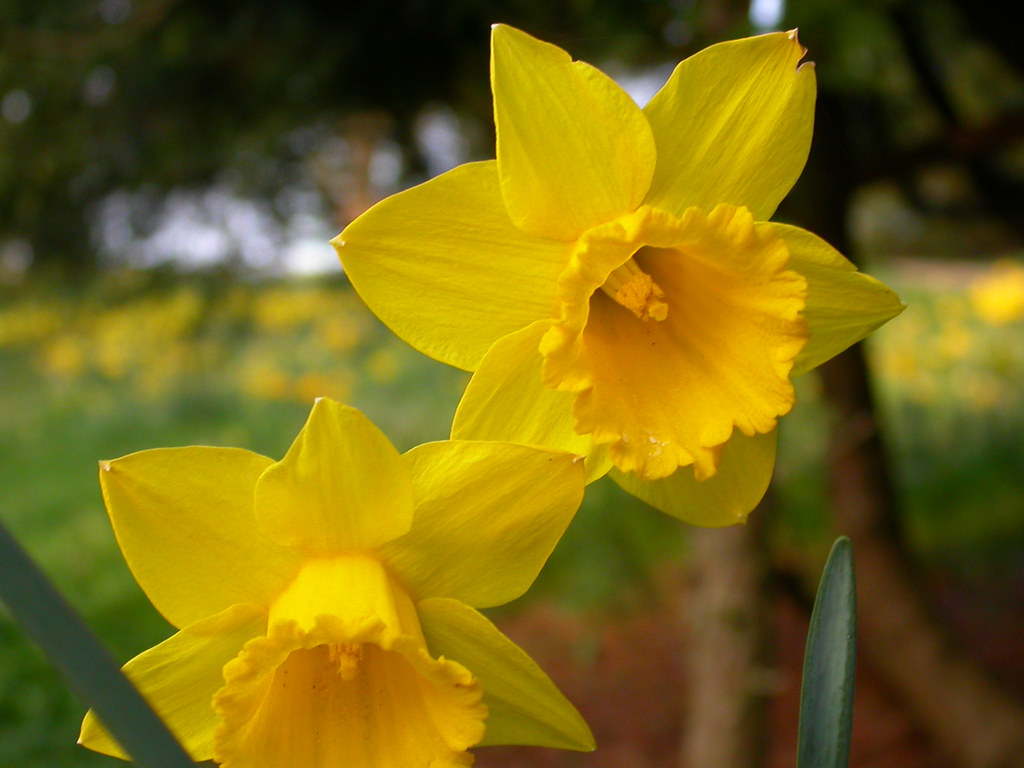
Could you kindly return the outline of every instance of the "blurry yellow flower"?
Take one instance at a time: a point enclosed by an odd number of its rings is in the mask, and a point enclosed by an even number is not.
[[[252,308],[253,319],[258,329],[270,333],[281,333],[292,330],[311,321],[316,312],[314,303],[310,301],[311,296],[309,290],[298,290],[287,287],[270,288],[255,297]]]
[[[970,288],[970,298],[976,312],[984,320],[992,325],[1001,326],[1020,320],[1024,315],[1024,267],[1012,260],[1002,260],[995,263],[987,273],[973,282]]]
[[[47,336],[59,332],[64,323],[60,308],[54,304],[42,303],[31,299],[0,309],[0,348],[31,344],[45,340]]]
[[[497,136],[497,160],[465,165],[376,205],[333,240],[352,284],[375,313],[409,344],[446,363],[475,372],[456,415],[452,436],[512,440],[586,453],[590,480],[610,470],[623,488],[674,515],[706,526],[741,521],[763,495],[775,463],[775,424],[794,404],[790,377],[822,363],[900,312],[901,303],[885,286],[863,274],[821,239],[796,227],[765,223],[802,171],[812,134],[815,76],[793,31],[716,45],[680,63],[668,82],[643,110],[602,72],[516,29],[497,24],[492,33],[491,75]]]
[[[336,307],[336,299],[335,292],[318,286],[284,284],[278,287],[268,289],[256,295],[252,308],[253,322],[262,330],[272,333],[282,333],[302,327],[334,311]]]
[[[238,365],[239,386],[242,392],[248,397],[267,400],[288,400],[291,389],[291,379],[274,360],[266,358],[271,353],[262,346],[258,346]]]
[[[971,349],[974,340],[969,330],[963,323],[954,321],[943,324],[936,339],[937,352],[943,363],[955,362],[965,358]]]
[[[59,378],[67,380],[73,379],[82,374],[86,366],[86,357],[83,347],[82,340],[78,335],[66,333],[56,337],[42,348],[42,361],[47,372],[52,374]]]
[[[309,372],[301,375],[292,383],[291,394],[294,401],[307,403],[317,398],[328,397],[335,399],[345,399],[350,395],[352,387],[352,378],[348,371],[336,371],[329,375],[318,372]]]
[[[345,352],[355,347],[362,339],[366,332],[365,325],[358,314],[345,312],[337,314],[336,307],[323,310],[323,314],[317,318],[316,336],[322,340],[324,345],[330,350],[336,352]]]
[[[576,711],[527,655],[473,608],[501,604],[522,594],[533,580],[579,505],[583,489],[582,467],[568,454],[504,443],[450,441],[426,444],[401,455],[360,412],[321,399],[285,457],[279,462],[239,449],[198,447],[146,451],[101,464],[100,480],[111,521],[129,567],[156,607],[180,631],[124,667],[197,762],[210,759],[232,768],[326,767],[422,768],[471,764],[473,745],[516,743],[592,750],[592,735]],[[124,756],[90,711],[83,724],[80,742],[93,750]]]
[[[394,381],[401,370],[401,363],[394,349],[390,347],[380,347],[372,352],[366,362],[365,366],[367,374],[372,381],[379,384],[386,384]]]

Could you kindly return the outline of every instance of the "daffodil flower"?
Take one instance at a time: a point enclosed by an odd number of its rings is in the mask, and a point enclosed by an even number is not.
[[[673,515],[704,526],[741,522],[764,493],[774,468],[777,422],[795,403],[791,377],[822,363],[900,312],[903,305],[888,288],[862,273],[823,240],[800,228],[767,222],[804,167],[812,134],[815,76],[795,33],[776,33],[715,45],[680,63],[659,93],[642,110],[606,75],[555,47],[508,26],[497,25],[491,37],[491,75],[497,138],[497,160],[467,164],[377,204],[333,240],[348,276],[368,306],[401,337],[426,354],[474,373],[454,419],[452,437],[509,440],[560,448],[587,456],[588,480],[610,473],[625,489]]]
[[[401,455],[361,412],[321,399],[281,462],[239,449],[199,447],[145,451],[101,464],[100,479],[109,515],[129,567],[149,598],[179,632],[130,661],[124,668],[196,761],[212,759],[227,768],[333,767],[398,768],[469,765],[473,745],[517,743],[592,750],[593,738],[581,717],[533,661],[473,608],[501,604],[522,594],[529,587],[577,508],[583,494],[583,467],[573,455],[505,443],[448,441],[425,444]],[[80,742],[90,749],[125,757],[90,711],[83,724]]]

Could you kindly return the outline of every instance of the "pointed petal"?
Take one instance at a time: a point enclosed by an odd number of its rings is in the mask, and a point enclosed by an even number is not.
[[[255,511],[258,524],[278,543],[320,555],[328,555],[348,550],[370,549],[406,533],[412,523],[413,509],[412,485],[407,468],[399,453],[377,427],[359,411],[322,397],[316,402],[306,423],[284,458],[266,469],[257,482],[255,497]]]
[[[790,252],[790,268],[804,276],[808,286],[807,304],[804,313],[810,334],[808,343],[796,358],[792,375],[805,372],[824,362],[866,336],[889,320],[902,312],[905,306],[893,291],[876,279],[861,272],[835,249],[819,237],[798,227],[766,223],[758,226],[773,229],[786,243]]]
[[[593,736],[580,714],[529,656],[504,635],[484,616],[459,601],[443,598],[433,598],[418,603],[421,622],[431,653],[454,660],[467,667],[483,685],[485,702],[490,710],[482,745],[518,744],[588,751],[595,749]]]
[[[265,632],[266,613],[255,606],[235,605],[218,614],[190,625],[156,646],[135,657],[124,666],[123,671],[139,689],[195,761],[211,760],[213,735],[219,720],[211,707],[212,696],[224,685],[222,667],[237,656],[247,641]],[[129,758],[110,736],[91,709],[83,720],[79,743],[92,750],[123,759]]]
[[[798,65],[805,53],[794,32],[775,33],[713,45],[680,63],[666,84],[644,109],[657,143],[658,163],[646,202],[679,215],[692,204],[708,212],[719,202],[749,207],[757,220],[767,220],[801,173],[810,147],[816,90],[813,64]]]
[[[744,522],[748,514],[760,501],[767,489],[774,470],[777,442],[777,430],[766,434],[757,434],[750,438],[737,431],[723,447],[718,472],[707,480],[696,481],[692,467],[682,467],[669,477],[651,481],[641,479],[634,474],[613,469],[610,475],[623,489],[658,509],[691,524],[706,527],[721,527]]]
[[[574,419],[572,412],[573,393],[558,391],[543,384],[541,376],[542,358],[537,349],[540,341],[550,324],[545,322],[538,322],[529,327],[500,339],[490,349],[466,388],[453,420],[452,438],[458,440],[486,440],[505,441],[548,448],[586,456],[586,483],[605,475],[611,465],[605,450],[594,447],[589,437],[576,434],[573,429]]]
[[[361,297],[380,319],[406,342],[428,355],[456,367],[473,370],[493,340],[554,312],[556,281],[568,257],[566,244],[526,235],[513,226],[502,202],[495,161],[466,164],[430,181],[384,200],[354,221],[333,242],[347,274]]]
[[[379,548],[390,569],[415,597],[451,597],[478,607],[497,606],[520,596],[529,588],[577,510],[583,495],[584,464],[571,454],[505,443],[449,441],[424,444],[404,454],[411,467],[417,503],[414,525],[407,535]]]
[[[572,240],[591,227],[634,209],[646,194],[655,165],[655,146],[649,125],[634,102],[610,78],[588,64],[572,61],[566,52],[514,28],[498,24],[491,29],[491,72],[497,140],[497,158],[502,191],[511,220],[525,232],[560,240]]]
[[[272,460],[244,450],[228,448],[192,447],[143,451],[100,465],[99,479],[108,514],[128,566],[153,604],[173,626],[183,627],[238,602],[264,604],[291,577],[298,565],[297,555],[264,538],[253,523],[253,496],[258,476]]]

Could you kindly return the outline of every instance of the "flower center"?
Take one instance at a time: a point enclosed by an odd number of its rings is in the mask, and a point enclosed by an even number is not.
[[[601,286],[601,290],[619,304],[628,309],[638,318],[644,321],[654,320],[663,321],[668,317],[668,305],[663,291],[648,274],[642,271],[634,259],[630,258],[627,262],[615,269]]]
[[[284,765],[311,766],[362,766],[366,768],[404,768],[408,766],[466,766],[472,759],[465,751],[483,738],[487,708],[482,702],[482,684],[458,662],[430,656],[413,599],[371,552],[355,552],[308,560],[287,588],[271,602],[265,636],[253,637],[223,669],[224,686],[213,695],[212,706],[220,721],[213,736],[213,757],[223,768],[276,768]]]
[[[723,204],[706,213],[694,206],[680,217],[646,206],[583,234],[575,245],[568,265],[559,278],[560,313],[539,342],[543,383],[559,391],[576,393],[572,408],[575,434],[588,436],[594,446],[603,446],[618,469],[651,481],[668,477],[680,467],[693,465],[693,478],[703,481],[716,473],[722,448],[737,431],[748,437],[770,432],[795,401],[789,373],[808,336],[803,314],[807,299],[807,279],[787,268],[790,256],[787,244],[770,225],[757,225],[748,209]],[[634,322],[621,312],[623,306],[643,322]]]
[[[355,643],[328,644],[328,660],[335,667],[340,678],[345,681],[350,681],[359,674],[364,655],[362,644]]]

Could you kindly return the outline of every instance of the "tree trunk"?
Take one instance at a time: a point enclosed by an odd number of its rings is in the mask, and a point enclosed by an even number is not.
[[[769,691],[766,652],[769,627],[766,588],[767,565],[761,535],[765,503],[751,514],[749,524],[720,529],[693,528],[691,532],[690,573],[687,612],[687,702],[681,756],[682,768],[758,768],[764,764],[766,725],[765,717]]]

